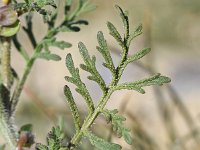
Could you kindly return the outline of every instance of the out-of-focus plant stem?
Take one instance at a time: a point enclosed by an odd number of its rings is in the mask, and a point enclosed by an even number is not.
[[[24,71],[24,72],[21,79],[17,85],[16,89],[15,90],[11,99],[12,104],[11,113],[12,111],[12,115],[15,110],[15,108],[18,102],[18,100],[20,96],[26,80],[31,70],[35,60],[35,58],[31,58],[27,63],[25,68]]]
[[[10,149],[14,150],[16,145],[17,138],[16,135],[17,135],[16,132],[13,127],[13,124],[10,118],[9,117],[10,111],[9,106],[7,109],[5,105],[4,106],[5,102],[5,101],[2,96],[5,93],[0,93],[1,97],[0,98],[0,131],[6,140],[6,141],[8,144],[9,149]],[[11,43],[9,38],[0,37],[0,48],[1,56],[0,54],[1,60],[1,69],[0,73],[1,77],[1,83],[9,92],[10,94],[10,90],[12,83],[12,76],[10,62],[10,47]],[[10,99],[6,99],[8,102],[5,103],[10,103],[10,101],[8,100]],[[1,92],[5,92],[3,91],[1,90]]]
[[[39,44],[38,45],[37,47],[36,47],[32,56],[26,64],[26,66],[23,73],[22,77],[16,87],[12,96],[11,101],[12,103],[11,114],[12,112],[11,116],[14,112],[16,107],[19,100],[19,98],[21,94],[23,88],[26,80],[27,80],[28,75],[29,75],[33,65],[36,59],[36,55],[41,51],[41,48]]]
[[[10,64],[10,52],[11,54],[10,47],[11,43],[10,38],[6,38],[2,37],[0,39],[1,56],[1,78],[2,82],[7,89],[10,90],[12,83],[11,65]]]

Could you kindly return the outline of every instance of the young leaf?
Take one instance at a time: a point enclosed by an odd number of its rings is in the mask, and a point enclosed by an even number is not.
[[[160,75],[162,74],[157,74],[153,76],[145,79],[133,82],[120,84],[115,87],[115,90],[127,89],[128,90],[135,90],[143,94],[145,93],[144,89],[142,87],[154,85],[161,85],[165,83],[169,83],[171,80],[170,78],[163,76]]]
[[[92,145],[93,145],[97,148],[101,150],[121,150],[121,146],[120,145],[108,142],[101,138],[100,138],[92,133],[93,132],[87,131],[86,130],[85,135],[87,138],[88,138]]]
[[[77,133],[80,129],[80,116],[78,112],[78,109],[75,103],[71,92],[68,86],[66,84],[64,88],[64,93],[66,97],[67,101],[69,104],[73,117],[76,131]]]
[[[131,145],[132,143],[132,138],[130,134],[130,130],[125,127],[124,126],[123,121],[127,120],[122,116],[121,117],[118,113],[117,115],[118,111],[117,109],[113,110],[110,110],[112,111],[106,109],[102,112],[106,119],[108,123],[111,122],[113,130],[116,132],[118,133],[116,134],[120,137],[123,137],[126,142],[127,143]]]
[[[68,54],[66,57],[66,66],[68,69],[72,77],[70,77],[66,76],[65,78],[67,81],[72,83],[76,85],[77,86],[76,91],[84,98],[86,102],[90,112],[93,112],[94,110],[94,105],[91,97],[85,85],[80,78],[79,72],[78,68],[75,68],[74,65],[71,54]]]
[[[85,63],[86,64],[81,64],[80,67],[84,70],[90,73],[92,75],[87,78],[91,80],[92,80],[98,83],[104,92],[106,88],[106,85],[103,79],[99,73],[96,68],[96,60],[95,56],[92,56],[92,59],[90,56],[87,49],[83,43],[81,42],[79,42],[79,50],[82,57]]]
[[[36,146],[36,150],[61,150],[59,149],[67,150],[66,146],[63,146],[62,143],[64,136],[64,135],[61,131],[59,127],[53,127],[51,131],[51,132],[48,133],[47,140],[47,146],[46,146],[42,144],[38,144],[37,142]]]

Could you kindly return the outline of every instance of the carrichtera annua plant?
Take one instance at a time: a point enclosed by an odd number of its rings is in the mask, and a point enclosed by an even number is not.
[[[6,145],[0,146],[1,150],[7,149],[12,150],[18,149],[19,150],[24,149],[21,147],[30,147],[30,145],[34,143],[27,143],[34,140],[31,134],[32,125],[26,125],[21,128],[20,131],[17,131],[16,126],[13,120],[15,111],[21,94],[25,83],[36,60],[40,58],[47,60],[59,61],[61,57],[51,52],[51,47],[56,47],[60,49],[63,49],[71,47],[71,44],[65,41],[59,41],[56,39],[56,35],[61,32],[78,32],[80,29],[79,25],[86,25],[89,23],[84,20],[79,20],[77,19],[81,14],[95,9],[95,6],[91,4],[88,0],[77,0],[77,2],[71,0],[67,0],[59,1],[60,3],[62,2],[64,10],[64,17],[62,21],[60,18],[60,24],[56,25],[56,20],[59,18],[57,6],[54,0],[26,0],[22,1],[10,0],[2,0],[3,5],[0,9],[0,134],[5,140],[7,142]],[[43,16],[44,22],[47,25],[48,29],[45,34],[44,31],[44,37],[39,41],[33,32],[33,15],[35,12],[40,14]],[[11,65],[11,51],[12,47],[11,43],[12,41],[17,50],[21,55],[24,59],[25,65],[22,75],[18,76],[16,71]],[[32,45],[32,54],[27,53],[31,51],[31,49],[27,50],[24,46],[25,46],[23,40],[19,39],[17,35],[18,32],[21,27],[26,34]],[[21,24],[20,17],[25,15],[25,25]],[[53,11],[50,11],[47,6],[53,7]],[[73,9],[71,6],[74,2]]]
[[[123,23],[124,31],[123,36],[119,33],[115,26],[110,22],[107,23],[110,35],[113,36],[120,46],[122,50],[121,60],[117,66],[114,65],[113,60],[106,41],[102,32],[100,30],[97,34],[98,45],[97,49],[101,54],[103,56],[104,60],[103,66],[108,69],[109,69],[112,74],[112,78],[111,82],[107,85],[96,67],[96,60],[95,56],[90,56],[88,51],[85,45],[81,41],[78,45],[80,53],[83,59],[84,63],[80,65],[80,68],[85,71],[90,73],[88,79],[96,82],[100,87],[102,91],[102,96],[98,102],[99,103],[95,106],[92,98],[86,86],[82,80],[79,73],[79,69],[75,67],[71,54],[66,55],[66,66],[72,76],[65,76],[66,81],[73,83],[76,87],[76,92],[80,94],[84,99],[87,105],[88,109],[88,114],[82,124],[81,121],[78,108],[75,102],[69,87],[66,84],[64,88],[64,93],[71,110],[75,127],[75,133],[66,146],[62,144],[63,139],[63,135],[59,127],[54,127],[47,137],[47,145],[37,144],[37,150],[69,150],[76,149],[80,144],[81,139],[84,137],[88,138],[88,139],[92,145],[101,150],[119,150],[123,148],[119,145],[114,143],[107,142],[106,140],[99,137],[93,133],[90,128],[96,119],[100,114],[104,115],[105,119],[111,124],[113,129],[119,137],[123,137],[128,144],[132,144],[132,139],[128,128],[124,127],[125,118],[119,115],[117,109],[113,110],[104,109],[110,97],[115,91],[124,89],[129,90],[135,90],[143,94],[145,93],[143,88],[147,86],[156,85],[161,85],[170,82],[170,78],[157,74],[152,76],[141,80],[131,82],[119,83],[119,81],[127,65],[141,58],[150,52],[150,48],[146,48],[139,51],[131,56],[128,56],[129,48],[132,40],[136,37],[142,33],[142,26],[137,27],[135,31],[131,32],[129,25],[129,20],[126,12],[125,12],[118,6],[116,6],[117,10],[118,10]]]

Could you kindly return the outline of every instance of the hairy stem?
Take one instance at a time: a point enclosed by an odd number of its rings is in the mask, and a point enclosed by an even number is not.
[[[21,94],[25,83],[31,70],[36,59],[36,55],[42,50],[41,45],[44,39],[48,36],[49,36],[49,34],[50,30],[45,37],[44,37],[42,41],[41,39],[41,42],[36,45],[35,46],[34,52],[32,56],[28,61],[26,64],[26,66],[23,73],[22,77],[16,87],[12,96],[11,101],[12,106],[11,107],[11,113],[10,117],[11,117],[15,110],[19,100],[19,98]],[[52,34],[51,36],[53,36]]]
[[[88,115],[87,119],[85,120],[79,132],[76,133],[73,137],[71,141],[72,146],[73,145],[77,145],[81,139],[84,133],[85,132],[89,129],[91,125],[92,125],[99,114],[104,108],[111,95],[114,91],[113,89],[109,89],[107,93],[107,94],[104,95],[99,102],[93,113]],[[73,149],[73,147],[70,147],[70,149]]]
[[[11,107],[11,117],[14,112],[19,100],[19,98],[23,89],[25,82],[26,81],[29,74],[31,70],[35,60],[36,59],[32,57],[27,63],[25,68],[21,79],[17,85],[12,96],[11,101],[12,106]]]
[[[13,127],[14,126],[10,118],[9,117],[10,110],[9,105],[5,105],[5,103],[9,104],[9,98],[7,99],[5,99],[3,95],[5,94],[5,91],[3,90],[0,90],[0,132],[3,137],[4,137],[8,144],[9,149],[15,150],[15,147],[17,139],[16,132]],[[1,89],[5,86],[6,90],[10,91],[10,90],[12,83],[12,78],[10,62],[10,39],[1,37],[0,39],[0,43],[1,61],[1,73],[0,71],[1,79]],[[6,96],[9,97],[9,94],[10,92],[8,92]]]
[[[122,57],[118,66],[116,69],[116,75],[112,77],[114,78],[112,80],[111,83],[112,86],[117,84],[119,81],[126,66],[127,65],[126,62],[128,55],[128,47],[126,47],[125,45],[123,46],[122,47],[123,50]]]
[[[14,150],[16,146],[17,137],[16,136],[14,129],[11,129],[12,127],[8,121],[7,122],[7,117],[5,115],[2,110],[1,110],[0,111],[0,131],[1,135],[5,138],[5,140],[7,143],[10,150]],[[0,109],[3,109],[1,107]]]
[[[9,38],[1,38],[0,41],[1,57],[1,78],[4,85],[7,89],[10,89],[12,84],[12,76],[11,72],[10,57],[10,47],[11,43]]]
[[[36,59],[37,54],[41,51],[41,46],[39,43],[35,49],[34,53],[27,63],[25,68],[21,79],[17,85],[12,96],[11,101],[12,106],[11,107],[11,117],[14,112],[19,100],[19,98],[23,89],[26,79],[27,81],[28,75],[29,75],[34,63]]]

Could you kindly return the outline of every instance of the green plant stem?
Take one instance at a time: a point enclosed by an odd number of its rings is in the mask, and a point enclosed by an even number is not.
[[[76,133],[73,137],[71,141],[72,146],[73,145],[77,145],[81,139],[84,133],[85,132],[89,129],[91,125],[92,125],[99,114],[104,108],[111,95],[114,91],[112,88],[110,88],[107,93],[107,94],[104,95],[99,102],[93,113],[88,115],[87,120],[86,118],[79,132]]]
[[[35,60],[36,59],[32,57],[27,63],[23,74],[21,79],[15,89],[13,95],[11,99],[11,105],[12,103],[11,110],[11,116],[15,110],[16,107],[18,103],[18,100],[20,96],[26,80],[31,70]]]
[[[17,139],[15,135],[14,136],[13,131],[11,131],[10,127],[5,118],[5,116],[2,116],[5,114],[0,114],[0,131],[1,135],[5,138],[5,140],[7,143],[10,150],[14,150],[16,146],[16,143]]]
[[[115,75],[112,80],[111,83],[112,86],[117,84],[119,81],[125,68],[127,64],[126,62],[128,55],[128,47],[126,47],[125,45],[123,46],[122,47],[123,50],[122,57],[118,66],[116,69],[116,71]]]
[[[23,89],[25,83],[31,70],[36,59],[37,54],[42,50],[41,47],[43,40],[44,40],[48,37],[52,37],[57,34],[56,30],[49,30],[49,31],[45,37],[44,37],[42,41],[35,46],[34,52],[31,58],[27,61],[26,66],[23,73],[22,77],[18,83],[15,89],[11,99],[11,105],[12,103],[11,109],[11,113],[10,117],[11,117],[15,110],[19,100],[19,98]],[[33,37],[35,36],[32,33]]]
[[[12,106],[11,107],[11,117],[12,115],[13,114],[18,103],[19,99],[20,96],[26,80],[27,80],[27,78],[29,74],[36,59],[36,56],[41,50],[40,44],[39,43],[35,49],[34,53],[27,63],[25,68],[21,79],[17,85],[12,96],[11,101]]]

